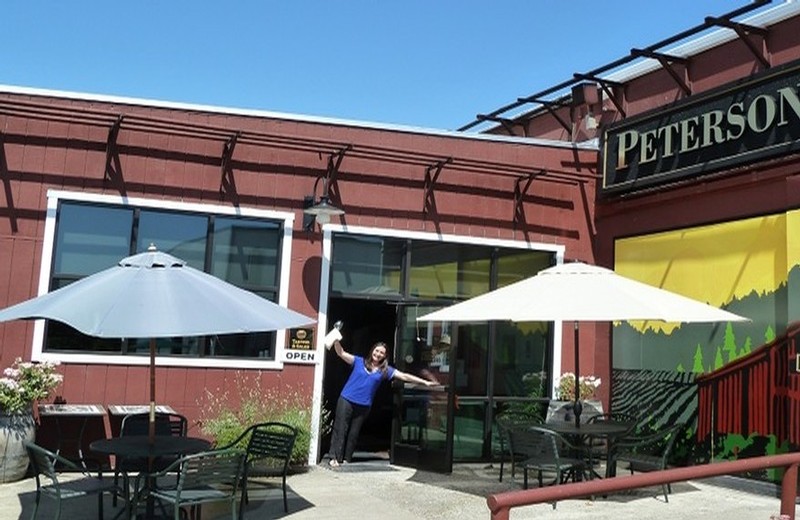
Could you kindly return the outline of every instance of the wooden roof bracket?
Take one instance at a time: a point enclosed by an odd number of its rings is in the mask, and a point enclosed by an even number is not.
[[[119,173],[113,164],[114,162],[114,158],[117,157],[117,140],[120,128],[124,118],[124,116],[120,114],[109,129],[106,145],[106,158],[104,172],[104,180],[113,180]]]
[[[434,186],[438,179],[443,169],[447,164],[451,163],[453,159],[451,156],[447,158],[439,161],[427,167],[425,171],[423,209],[423,217],[427,216],[428,212],[435,213],[436,205],[434,191]]]
[[[689,59],[682,57],[670,55],[645,49],[632,48],[631,55],[635,57],[643,57],[655,59],[660,63],[662,67],[672,78],[683,91],[686,96],[691,96],[692,93],[691,86],[687,84],[686,79],[688,68]],[[683,77],[674,69],[672,65],[677,63],[683,65]]]
[[[519,224],[525,223],[525,217],[523,199],[535,178],[546,173],[545,169],[541,169],[526,176],[520,176],[515,180],[514,193],[514,204],[513,227],[515,231]],[[523,188],[521,183],[525,183]]]
[[[572,131],[572,125],[568,123],[558,114],[554,108],[559,108],[567,106],[563,103],[545,100],[535,97],[527,97],[525,98],[518,98],[518,102],[537,103],[543,106],[552,117],[556,119],[559,124],[564,128],[567,133],[571,135]]]
[[[329,154],[328,159],[327,167],[325,175],[325,180],[323,193],[334,201],[341,202],[336,183],[336,178],[345,155],[349,151],[353,148],[353,144],[349,144],[337,151]],[[335,193],[331,198],[331,189]]]
[[[511,119],[502,117],[482,114],[477,114],[476,119],[480,121],[490,121],[500,123],[510,136],[515,136],[514,126],[518,126],[522,129],[523,137],[528,137],[527,126]]]
[[[769,32],[768,29],[732,21],[726,18],[710,17],[705,17],[705,23],[711,25],[716,25],[734,30],[739,38],[744,42],[753,55],[762,65],[765,69],[769,69],[771,65],[767,55],[765,57],[763,45],[760,50],[748,35],[753,34],[760,36],[765,40]]]
[[[592,81],[598,83],[604,92],[612,102],[622,117],[625,118],[626,114],[621,102],[612,89],[616,87],[622,89],[624,88],[624,85],[618,82],[611,81],[589,74],[576,73],[572,75],[576,80]]]
[[[5,146],[2,130],[0,133],[0,178],[2,178],[3,189],[6,199],[6,207],[9,211],[8,214],[11,232],[15,235],[19,230],[18,219],[14,199],[14,192],[12,191],[11,184],[6,157]]]
[[[231,161],[239,137],[242,133],[237,131],[224,143],[221,158],[221,180],[219,192],[221,201],[227,193],[235,198],[236,191],[235,180],[233,176],[233,171],[231,167]]]

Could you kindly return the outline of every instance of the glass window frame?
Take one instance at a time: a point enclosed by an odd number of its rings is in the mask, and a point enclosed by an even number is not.
[[[275,223],[281,250],[277,252],[277,267],[276,286],[270,289],[276,296],[275,302],[286,307],[288,300],[291,259],[292,229],[295,217],[294,213],[250,208],[234,208],[219,205],[148,199],[51,190],[48,193],[48,205],[44,235],[38,294],[44,294],[48,292],[55,259],[56,226],[58,209],[62,202],[72,202],[153,211],[172,211],[204,215],[211,218],[220,217],[242,218]],[[149,363],[147,356],[126,355],[120,352],[108,353],[99,353],[88,351],[71,351],[45,350],[45,320],[37,320],[35,324],[32,351],[32,359],[39,361],[47,360],[65,362],[76,362],[96,364],[108,364],[145,365]],[[286,346],[286,334],[271,333],[275,336],[273,345],[274,359],[251,357],[212,357],[164,356],[159,358],[159,364],[165,366],[277,369],[283,368],[284,353]]]
[[[480,294],[529,277],[542,269],[563,261],[563,250],[558,247],[537,247],[520,243],[440,236],[432,238],[414,235],[397,237],[392,234],[375,237],[367,233],[365,237],[380,239],[401,238],[406,241],[406,254],[400,276],[405,281],[400,283],[401,295],[372,295],[369,299],[383,299],[411,304],[415,301],[430,303],[440,300],[442,307],[477,296],[469,291],[485,283],[486,289]],[[457,329],[459,338],[468,336],[472,332],[484,337],[483,362],[470,363],[473,371],[457,391],[460,398],[482,407],[485,438],[491,440],[492,420],[497,407],[517,403],[528,404],[531,398],[513,393],[497,393],[497,375],[494,368],[501,327],[494,322],[473,324],[464,322]],[[466,278],[461,272],[451,273],[450,286],[456,287],[456,295],[416,294],[410,281],[412,269],[420,267],[414,261],[414,253],[418,244],[423,244],[428,253],[453,247],[449,254],[436,256],[454,265],[463,265],[471,271]],[[542,391],[545,399],[552,394],[552,373],[560,364],[561,328],[550,323],[537,323],[546,330],[542,338],[545,343],[542,369],[546,373]],[[335,255],[337,240],[362,235],[357,229],[338,229],[333,225],[328,231],[332,254]],[[482,460],[491,449],[491,441],[482,446],[482,452],[463,452],[463,447],[457,448],[460,460]],[[452,368],[457,371],[460,362],[466,368],[468,359],[463,356],[476,355],[457,348],[453,353],[455,363]],[[335,291],[332,286],[330,297],[364,298],[363,294],[355,292]],[[516,255],[528,256],[525,268],[519,270]],[[331,260],[329,278],[333,281],[337,276],[333,260]],[[457,420],[454,425],[454,437],[463,437]],[[396,345],[396,352],[404,352],[405,345]],[[488,269],[482,269],[480,262],[488,262]],[[457,376],[452,383],[456,387],[460,387]]]

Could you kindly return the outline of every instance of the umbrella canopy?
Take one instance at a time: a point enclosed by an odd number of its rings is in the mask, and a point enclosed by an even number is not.
[[[50,319],[64,323],[87,335],[106,338],[150,338],[150,361],[151,435],[153,431],[155,400],[155,338],[261,332],[304,326],[316,320],[286,308],[189,266],[182,260],[151,247],[148,251],[122,259],[118,265],[92,275],[52,292],[0,310],[0,322],[18,319]]]
[[[149,251],[122,259],[117,265],[42,296],[17,304],[0,311],[0,322],[18,319],[34,319],[45,318],[65,323],[87,335],[106,338],[157,338],[270,331],[307,325],[314,320],[189,266],[184,261],[163,252]]]
[[[420,317],[419,321],[479,321],[500,320],[523,321],[598,321],[658,320],[668,322],[696,322],[747,321],[748,319],[690,298],[621,276],[612,270],[579,262],[550,267],[529,278]]]
[[[576,378],[580,376],[578,334],[578,321],[599,321],[659,320],[666,322],[712,322],[749,321],[749,319],[686,297],[624,277],[608,269],[579,262],[550,267],[529,278],[420,317],[418,321],[443,321],[466,322],[499,320],[522,321],[575,321],[575,366]],[[576,424],[580,423],[580,406],[576,391]]]

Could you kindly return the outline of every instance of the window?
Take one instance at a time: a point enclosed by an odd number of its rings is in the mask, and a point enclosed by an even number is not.
[[[331,289],[334,294],[370,297],[398,297],[401,293],[403,259],[405,252],[405,240],[357,235],[336,235],[332,260]]]
[[[487,292],[490,287],[491,248],[471,245],[421,241],[413,241],[412,248],[409,288],[411,296],[432,299],[465,299]]]
[[[143,207],[61,200],[58,206],[50,290],[62,287],[79,279],[115,265],[121,258],[146,250],[150,244],[186,261],[188,265],[211,274],[272,301],[277,301],[283,228],[281,221],[197,212],[163,210]],[[265,333],[224,335],[198,338],[166,338],[156,341],[160,356],[216,357],[275,359],[276,333]],[[102,354],[145,355],[149,352],[148,339],[130,340],[102,339],[84,335],[68,326],[57,322],[48,322],[43,351],[65,351]]]
[[[493,414],[500,409],[539,410],[540,398],[550,394],[550,373],[560,336],[550,322],[418,322],[418,317],[446,306],[522,280],[556,263],[563,250],[552,245],[386,230],[378,230],[380,235],[344,231],[333,234],[330,273],[331,289],[330,316],[343,317],[348,328],[366,338],[379,328],[384,338],[393,325],[397,326],[391,351],[393,363],[399,370],[424,377],[433,377],[458,396],[458,406],[448,412],[448,395],[422,400],[414,389],[404,389],[397,412],[400,418],[399,443],[406,447],[424,444],[428,455],[443,451],[448,438],[447,429],[451,423],[454,460],[483,460],[491,454]],[[377,321],[393,313],[395,321],[376,325]],[[425,438],[423,424],[438,435]],[[372,309],[387,309],[391,310],[372,313]],[[353,344],[361,341],[353,334]]]
[[[543,398],[549,395],[549,368],[551,361],[548,347],[551,343],[552,328],[549,322],[498,322],[496,326],[496,342],[493,367],[494,395],[531,398]],[[551,255],[523,253],[518,250],[500,249],[497,254],[497,287],[503,287],[527,278],[552,265]]]

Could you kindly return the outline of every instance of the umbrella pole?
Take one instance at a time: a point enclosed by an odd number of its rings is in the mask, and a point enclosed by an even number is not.
[[[148,440],[151,447],[155,442],[155,363],[156,339],[152,336],[149,341],[150,361],[149,365],[150,375],[150,400],[148,430]],[[154,503],[152,495],[148,493],[146,505],[146,512],[147,518],[153,518],[154,507]],[[151,454],[147,460],[148,473],[152,474],[154,458]],[[148,477],[148,481],[147,485],[149,489],[153,489],[155,479]]]
[[[579,379],[580,375],[579,336],[579,326],[578,321],[574,321],[574,361],[575,371],[574,394],[574,406],[573,410],[575,418],[576,429],[580,427],[580,416],[582,412],[582,404],[580,400],[580,390]]]
[[[148,437],[150,444],[153,444],[155,439],[155,388],[156,384],[155,369],[155,362],[156,340],[155,338],[150,338],[149,345],[150,357],[150,361],[149,365],[150,369],[150,401],[149,416]]]

